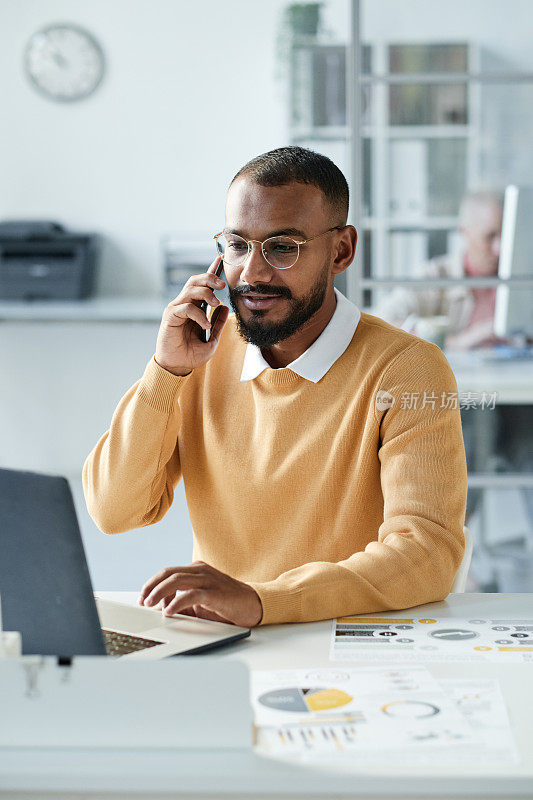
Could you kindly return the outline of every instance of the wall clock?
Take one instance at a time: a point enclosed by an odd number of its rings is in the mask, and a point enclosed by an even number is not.
[[[83,28],[73,24],[66,23],[50,25],[39,30],[30,37],[25,53],[25,69],[31,84],[41,93],[50,99],[62,102],[70,102],[80,100],[92,94],[101,82],[104,74],[105,60],[102,48],[93,35]]]

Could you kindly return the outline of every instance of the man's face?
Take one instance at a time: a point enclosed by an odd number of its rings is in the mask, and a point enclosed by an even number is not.
[[[329,284],[333,282],[333,274],[330,270],[331,256],[331,234],[327,234],[300,247],[300,255],[295,265],[287,269],[277,269],[264,260],[259,243],[254,243],[252,251],[242,265],[225,267],[231,306],[235,314],[238,331],[242,338],[260,347],[268,347],[290,337],[310,319],[322,307]],[[286,234],[299,241],[321,234],[334,224],[323,193],[313,185],[296,183],[266,188],[244,177],[234,182],[229,190],[226,203],[226,231],[236,233],[245,239],[262,241],[274,235]],[[262,308],[252,308],[248,295],[274,298],[273,302]]]
[[[466,252],[473,270],[479,275],[490,275],[497,274],[500,252],[502,217],[501,211],[495,203],[484,203],[472,209],[470,223],[461,229],[466,241]]]

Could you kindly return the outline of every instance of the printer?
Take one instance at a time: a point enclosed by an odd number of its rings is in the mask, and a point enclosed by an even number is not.
[[[69,232],[59,223],[48,221],[0,221],[0,299],[24,301],[41,300],[75,300],[89,297],[93,291],[99,245],[97,235]]]

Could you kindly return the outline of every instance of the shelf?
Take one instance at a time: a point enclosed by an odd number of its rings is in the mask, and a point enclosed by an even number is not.
[[[381,138],[385,139],[404,138],[426,138],[430,139],[437,138],[467,138],[474,133],[472,126],[462,124],[452,125],[421,125],[391,125],[386,127],[370,126],[363,126],[361,130],[362,138]]]
[[[72,322],[131,322],[152,323],[160,321],[165,307],[169,300],[164,298],[116,297],[103,297],[76,301],[34,301],[30,302],[8,301],[0,300],[0,322],[12,321],[55,322],[67,321]]]
[[[343,47],[348,48],[349,42],[341,41],[335,38],[330,38],[322,32],[315,34],[297,34],[291,36],[291,46],[295,49],[307,49],[311,48],[320,50],[324,47]]]
[[[423,138],[427,139],[442,138],[467,138],[473,134],[473,127],[461,124],[453,125],[424,125],[399,125],[383,127],[363,125],[361,129],[362,138],[374,139],[379,138],[387,139],[402,138]],[[293,126],[290,134],[292,139],[304,140],[315,139],[319,140],[330,139],[348,141],[350,137],[350,131],[347,126],[337,125],[322,125],[320,126]]]
[[[533,72],[491,71],[493,72],[475,72],[455,73],[451,72],[429,73],[425,72],[417,73],[402,73],[362,74],[359,80],[362,85],[381,84],[393,85],[422,84],[432,85],[430,84],[445,85],[449,84],[488,83],[500,84],[515,83],[533,83]]]
[[[510,489],[518,487],[524,488],[525,487],[533,488],[533,473],[522,472],[510,473],[488,473],[472,472],[468,474],[468,484],[469,488],[487,488]]]
[[[446,230],[450,229],[455,230],[458,224],[458,217],[454,216],[449,216],[421,217],[417,219],[403,219],[392,216],[385,217],[369,216],[362,217],[362,226],[367,229],[394,230],[406,229],[425,230],[434,230],[439,229]]]
[[[405,286],[419,288],[447,288],[458,285],[463,285],[469,288],[478,288],[497,287],[501,285],[528,287],[533,287],[533,277],[517,277],[503,279],[496,277],[474,277],[440,278],[436,277],[418,278],[389,278],[385,277],[381,278],[361,278],[360,283],[363,288],[401,286]]]

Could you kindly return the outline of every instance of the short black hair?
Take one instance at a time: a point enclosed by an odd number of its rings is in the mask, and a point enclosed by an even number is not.
[[[339,225],[345,225],[347,221],[349,202],[349,188],[345,177],[339,168],[327,156],[309,149],[298,146],[284,146],[259,155],[248,162],[236,173],[230,185],[240,177],[247,177],[262,186],[280,186],[294,182],[312,184],[322,191],[330,205],[333,213],[332,221]]]

